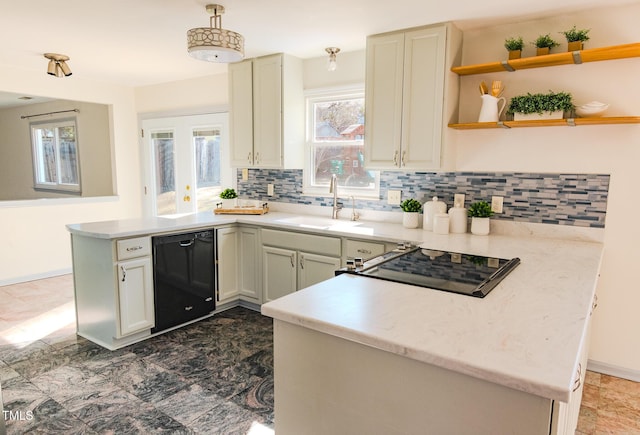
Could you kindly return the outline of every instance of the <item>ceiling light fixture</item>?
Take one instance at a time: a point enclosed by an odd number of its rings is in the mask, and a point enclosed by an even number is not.
[[[69,67],[66,63],[70,58],[65,55],[53,53],[44,53],[45,58],[49,59],[49,61],[47,69],[47,73],[56,77],[71,76],[72,73]]]
[[[334,47],[329,47],[324,50],[329,54],[328,66],[327,67],[328,71],[335,71],[337,67],[336,54],[340,52],[340,48]]]
[[[244,58],[244,38],[241,34],[221,28],[221,16],[225,11],[223,6],[215,4],[210,4],[206,6],[206,10],[210,15],[210,27],[188,29],[187,34],[188,50],[189,54],[196,59],[213,62],[228,63],[240,61]]]

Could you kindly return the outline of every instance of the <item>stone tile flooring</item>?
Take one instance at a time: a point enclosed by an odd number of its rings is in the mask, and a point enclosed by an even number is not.
[[[64,276],[0,287],[0,380],[5,409],[13,413],[7,416],[7,433],[85,434],[98,433],[142,433],[273,434],[273,381],[272,320],[250,310],[236,308],[197,323],[114,352],[108,351],[75,335],[72,276]],[[640,383],[588,371],[576,434],[640,434]]]
[[[0,379],[5,410],[10,412],[6,421],[8,434],[37,433],[55,434],[142,433],[273,434],[273,381],[272,320],[256,312],[242,308],[235,308],[200,322],[112,352],[75,335],[72,283],[70,275],[0,288]]]

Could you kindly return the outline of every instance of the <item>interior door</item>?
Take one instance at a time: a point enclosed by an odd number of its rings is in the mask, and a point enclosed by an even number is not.
[[[234,187],[235,183],[230,166],[228,138],[228,113],[218,113],[216,114],[194,115],[142,120],[142,136],[144,145],[145,165],[145,214],[151,216],[173,216],[200,211],[213,210],[219,194],[225,187]]]

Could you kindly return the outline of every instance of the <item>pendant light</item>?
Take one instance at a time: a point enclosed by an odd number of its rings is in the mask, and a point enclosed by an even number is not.
[[[334,47],[329,47],[324,50],[329,54],[328,65],[327,67],[328,71],[335,71],[337,67],[337,63],[336,56],[340,51],[340,48]]]
[[[193,28],[187,31],[188,52],[191,56],[197,59],[211,62],[230,63],[239,61],[244,58],[244,38],[241,34],[221,28],[221,16],[225,11],[223,6],[216,4],[210,4],[206,6],[206,10],[210,15],[210,27]]]

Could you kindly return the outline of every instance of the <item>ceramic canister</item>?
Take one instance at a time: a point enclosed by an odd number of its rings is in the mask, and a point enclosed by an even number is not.
[[[452,208],[450,208],[448,213],[450,218],[450,223],[449,228],[449,232],[458,234],[467,232],[467,224],[468,222],[467,209],[458,205],[457,205]]]
[[[437,213],[446,213],[447,208],[445,202],[439,201],[437,196],[434,196],[431,201],[425,202],[423,206],[423,229],[426,230],[433,231],[434,218]]]

